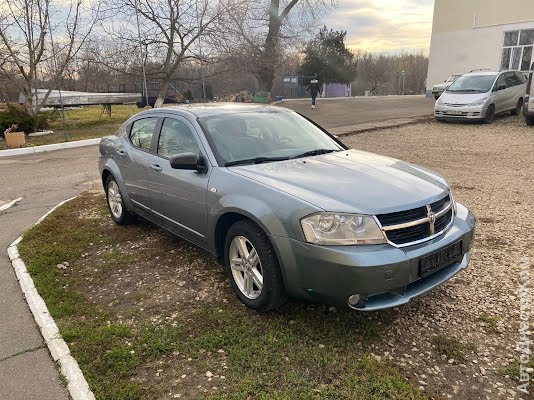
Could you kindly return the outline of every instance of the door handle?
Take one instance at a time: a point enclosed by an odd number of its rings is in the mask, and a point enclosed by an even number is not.
[[[150,168],[154,170],[155,171],[162,171],[162,168],[157,164],[150,164]]]
[[[123,149],[119,149],[118,151],[117,149],[117,154],[122,157],[124,157],[126,154],[124,150]]]

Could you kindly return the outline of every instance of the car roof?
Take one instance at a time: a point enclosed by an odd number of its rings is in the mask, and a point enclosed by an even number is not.
[[[200,103],[173,105],[165,106],[161,108],[144,111],[143,114],[162,113],[160,112],[170,113],[177,112],[186,113],[194,116],[200,118],[226,114],[240,113],[257,111],[264,112],[292,112],[285,108],[265,104],[261,104],[222,102],[224,103]]]

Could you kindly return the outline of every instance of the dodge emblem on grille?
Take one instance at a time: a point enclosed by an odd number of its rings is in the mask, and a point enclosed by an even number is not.
[[[432,210],[431,206],[429,205],[427,205],[427,216],[429,223],[430,236],[435,234],[435,229],[436,215]]]

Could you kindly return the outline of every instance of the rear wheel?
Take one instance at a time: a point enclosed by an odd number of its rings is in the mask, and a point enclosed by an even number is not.
[[[489,124],[492,122],[495,116],[495,108],[493,104],[491,104],[488,108],[486,112],[486,114],[483,121],[485,122],[483,123]]]
[[[519,99],[518,101],[515,109],[511,110],[511,114],[515,116],[516,116],[520,115],[523,104],[523,99]]]
[[[534,126],[534,116],[526,116],[525,118],[526,124],[530,126]]]
[[[246,306],[260,312],[266,312],[282,305],[287,299],[278,260],[267,236],[257,225],[250,221],[244,220],[237,222],[229,228],[225,242],[225,269],[230,281],[231,285],[239,298]]]
[[[130,223],[134,221],[136,217],[132,213],[128,211],[126,207],[119,187],[114,177],[111,174],[106,180],[106,196],[108,208],[110,212],[111,216],[115,223],[122,225]]]

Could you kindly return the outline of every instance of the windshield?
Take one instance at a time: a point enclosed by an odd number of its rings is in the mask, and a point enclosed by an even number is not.
[[[496,75],[465,75],[460,77],[455,81],[451,84],[447,90],[449,92],[472,92],[485,93],[490,91],[492,87],[495,80]]]
[[[306,119],[295,113],[280,111],[257,111],[218,115],[203,118],[199,120],[221,164],[235,164],[240,161],[248,160],[255,162],[277,161],[302,156],[321,154],[344,149],[339,144],[320,129]]]

